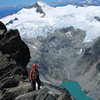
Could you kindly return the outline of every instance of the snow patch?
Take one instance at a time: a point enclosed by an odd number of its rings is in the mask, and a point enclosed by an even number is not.
[[[11,20],[15,18],[15,17],[19,19],[18,20],[12,24],[7,25],[8,28],[16,29],[15,28],[19,29],[20,33],[22,38],[27,39],[32,38],[36,38],[38,36],[47,36],[47,33],[55,30],[61,28],[72,26],[76,28],[79,28],[83,30],[86,30],[86,36],[84,40],[84,42],[89,42],[98,37],[99,35],[100,37],[100,22],[95,20],[94,19],[95,16],[99,16],[100,18],[100,6],[92,6],[80,7],[76,8],[76,6],[70,5],[65,6],[61,7],[51,7],[45,3],[41,2],[38,2],[38,3],[42,8],[46,15],[44,18],[41,18],[41,14],[40,14],[36,12],[36,8],[27,9],[25,8],[20,11],[17,13],[6,17],[1,19],[0,20],[6,24],[7,23]],[[68,32],[67,35],[69,34]]]
[[[72,37],[72,35],[70,31],[64,34],[67,35],[65,36]]]
[[[77,53],[78,55],[82,54],[83,50],[81,48]]]

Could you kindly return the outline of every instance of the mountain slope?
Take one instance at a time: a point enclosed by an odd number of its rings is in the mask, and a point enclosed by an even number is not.
[[[36,63],[39,67],[38,68],[41,74],[41,78],[43,78],[48,81],[50,81],[53,85],[54,83],[58,84],[60,80],[64,81],[73,80],[78,81],[81,86],[83,90],[87,92],[89,96],[93,98],[99,100],[100,98],[100,94],[99,96],[100,90],[98,89],[100,86],[100,82],[99,84],[100,78],[100,74],[99,70],[100,64],[99,65],[100,59],[100,38],[97,39],[94,43],[90,43],[89,45],[85,43],[84,45],[83,41],[85,36],[85,31],[71,27],[66,27],[68,28],[59,29],[52,33],[48,33],[50,34],[46,37],[39,37],[32,41],[33,42],[27,41],[28,46],[29,46],[31,54],[31,58],[32,57],[28,66],[30,69],[30,67],[32,63]]]
[[[28,39],[33,38],[39,36],[47,36],[47,32],[50,32],[60,28],[71,26],[76,27],[74,28],[79,28],[83,30],[86,30],[86,37],[84,41],[87,42],[88,42],[94,39],[99,36],[100,36],[100,22],[95,19],[96,15],[97,16],[99,17],[100,9],[99,11],[100,7],[98,6],[94,6],[80,7],[76,8],[78,7],[72,5],[68,5],[63,7],[57,7],[55,8],[48,5],[44,3],[40,2],[38,2],[38,4],[41,8],[42,10],[45,14],[46,16],[43,18],[40,17],[43,16],[43,13],[41,14],[36,12],[37,8],[35,7],[33,7],[29,9],[24,8],[20,11],[17,13],[7,17],[1,19],[5,24],[9,22],[9,21],[15,19],[13,18],[18,18],[19,20],[14,22],[14,23],[6,26],[9,28],[15,28],[19,29],[20,33],[21,33],[21,37],[24,39]]]
[[[45,80],[49,81],[52,83],[56,83],[57,85],[57,82],[63,80],[61,81],[73,80],[78,81],[82,87],[82,89],[86,91],[88,95],[98,100],[100,99],[100,94],[99,96],[100,91],[98,88],[100,87],[99,68],[100,56],[99,58],[100,53],[99,52],[100,48],[99,43],[100,45],[100,40],[96,37],[100,36],[100,23],[99,19],[100,7],[98,6],[76,7],[78,6],[69,5],[62,7],[57,7],[55,8],[48,5],[44,3],[38,2],[39,9],[41,7],[42,10],[45,14],[44,18],[40,16],[44,14],[38,13],[37,12],[37,7],[33,7],[29,9],[25,8],[20,11],[16,14],[0,19],[5,23],[6,23],[13,19],[18,18],[18,20],[13,22],[13,23],[6,26],[9,28],[18,28],[21,33],[22,34],[20,34],[22,38],[28,45],[30,49],[31,55],[31,59],[29,64],[28,67],[30,67],[32,63],[35,63],[40,66],[39,69],[41,74],[41,78]]]

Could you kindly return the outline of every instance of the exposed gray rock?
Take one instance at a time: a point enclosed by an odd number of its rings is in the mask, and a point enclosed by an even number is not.
[[[10,88],[13,87],[18,86],[19,82],[15,77],[7,77],[3,79],[2,79],[0,83],[0,89],[6,88]]]
[[[3,34],[0,34],[1,37],[2,35],[2,38],[0,38],[0,90],[2,93],[5,93],[7,87],[8,88],[14,87],[18,86],[20,80],[23,79],[27,78],[28,74],[27,69],[26,71],[26,67],[30,59],[30,54],[29,49],[26,44],[22,41],[20,36],[18,30],[14,30],[10,29],[11,30],[7,31],[6,27],[1,21],[0,24],[0,28],[1,32],[0,30],[1,33],[4,29]],[[9,88],[8,90],[10,91]],[[5,94],[1,94],[3,95]],[[10,96],[9,94],[8,96]],[[12,93],[11,94],[12,96]]]
[[[29,9],[34,7],[35,9],[36,7],[36,12],[42,14],[41,18],[42,17],[46,17],[44,16],[46,15],[41,6],[37,3],[36,3],[28,7],[27,8]]]
[[[68,97],[70,96],[68,92],[64,91],[64,95],[62,97],[62,94],[57,94],[53,92],[50,92],[51,89],[47,88],[49,87],[45,87],[41,89],[36,91],[27,93],[17,97],[16,98],[15,100],[67,100],[65,99],[70,98]],[[75,99],[67,99],[69,100],[73,100]],[[64,99],[61,98],[66,98]],[[60,99],[58,99],[59,97]]]
[[[57,98],[58,97],[54,94],[49,94],[47,98],[44,100],[56,100]]]
[[[89,96],[93,97],[93,98],[98,100],[100,99],[100,95],[98,95],[100,92],[98,89],[99,86],[100,88],[100,75],[99,70],[100,54],[100,38],[99,36],[95,42],[94,42],[93,46],[92,46],[89,48],[85,50],[84,54],[80,59],[77,66],[79,66],[76,68],[81,70],[79,71],[83,73],[81,74],[80,75],[77,79],[83,87],[83,89],[87,91]]]
[[[85,31],[79,30],[81,29],[76,29],[76,30],[72,27],[67,27],[69,28],[65,28],[57,30],[53,33],[49,33],[47,37],[46,38],[42,37],[38,37],[35,42],[31,45],[33,45],[37,48],[31,48],[30,46],[31,56],[32,56],[31,63],[35,62],[39,66],[41,66],[41,68],[39,68],[41,73],[44,74],[45,74],[52,77],[56,79],[66,80],[69,79],[68,70],[72,71],[71,64],[72,64],[80,57],[81,49],[83,47],[83,43],[82,43],[84,39],[85,35]],[[75,75],[71,75],[71,77],[75,78]]]
[[[100,22],[100,17],[98,16],[96,16],[93,18]]]
[[[38,92],[36,91],[32,92],[30,92],[26,94],[20,95],[22,96],[18,96],[15,100],[36,100],[36,98],[38,94]]]
[[[66,91],[62,92],[62,94],[60,96],[57,100],[74,100],[72,99],[71,98],[71,97],[67,91]]]
[[[19,19],[15,17],[14,19],[9,21],[6,25],[12,24]]]
[[[66,27],[68,28],[58,29],[56,30],[52,33],[48,33],[47,37],[39,37],[33,41],[33,43],[31,42],[29,46],[31,53],[32,59],[31,57],[31,62],[28,66],[30,67],[30,64],[35,63],[38,65],[39,70],[41,74],[44,78],[46,80],[48,80],[54,83],[57,82],[53,80],[53,79],[65,81],[68,80],[74,80],[79,82],[82,87],[83,90],[89,91],[89,96],[94,98],[95,97],[95,99],[100,99],[100,96],[97,95],[95,96],[95,93],[91,95],[91,94],[93,87],[95,91],[96,87],[100,86],[100,84],[96,84],[100,82],[100,78],[98,78],[99,74],[99,65],[98,67],[100,60],[100,38],[99,38],[95,41],[92,42],[94,43],[85,43],[83,42],[85,37],[85,31],[71,27]]]
[[[26,66],[29,61],[30,57],[30,54],[29,49],[26,44],[22,41],[20,36],[18,30],[14,30],[10,29],[6,34],[5,32],[5,36],[1,39],[3,40],[0,40],[0,49],[3,54],[9,54],[9,57],[7,58],[12,59],[13,58],[17,63],[18,64],[23,66],[24,68]]]
[[[49,90],[48,88],[42,88],[41,91],[40,89],[37,97],[36,100],[45,100],[46,96],[47,97]]]
[[[26,93],[28,93],[28,92],[31,88],[31,84],[29,83],[23,83],[23,82],[19,84],[19,86],[11,88],[6,88],[5,90],[2,98],[4,99],[2,100],[13,100],[18,96],[22,95]]]
[[[100,73],[100,62],[98,62],[96,66],[97,69]]]
[[[5,32],[6,34],[7,30],[7,29],[5,25],[0,21],[0,41],[3,37]]]
[[[0,30],[3,30],[5,34],[7,31],[7,29],[5,25],[0,21]]]

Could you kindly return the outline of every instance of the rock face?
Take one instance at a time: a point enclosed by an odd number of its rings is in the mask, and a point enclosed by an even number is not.
[[[38,3],[36,3],[28,7],[28,9],[35,7],[33,8],[36,8],[36,12],[42,14],[41,18],[42,17],[45,17],[46,14],[45,13],[41,7]]]
[[[26,66],[29,61],[30,57],[29,52],[29,50],[26,44],[21,40],[18,30],[9,30],[9,31],[5,33],[3,38],[1,39],[0,44],[0,49],[3,54],[8,54],[9,56],[10,54],[9,59],[13,58],[17,63],[18,64],[23,66],[24,68]]]
[[[2,33],[6,33],[7,31],[7,29],[5,25],[0,21],[0,30],[4,32]],[[1,34],[1,33],[0,32],[0,34]]]
[[[99,16],[95,16],[94,19],[100,22],[100,17]]]
[[[77,72],[82,74],[78,74],[79,76],[77,79],[83,87],[88,93],[88,95],[89,95],[94,98],[98,100],[100,99],[100,88],[99,90],[100,86],[100,69],[99,71],[100,65],[100,37],[98,37],[97,40],[95,40],[92,46],[86,49],[83,55],[79,61],[77,65],[78,66],[77,68],[79,72]]]
[[[13,24],[16,20],[17,22],[18,18],[14,18],[14,19],[9,21],[6,25]]]
[[[75,100],[71,98],[71,96],[67,91],[60,87],[59,88],[58,86],[59,90],[54,90],[57,92],[52,91],[52,88],[46,86],[40,89],[41,90],[32,91],[28,91],[32,88],[31,87],[30,83],[22,82],[24,83],[20,83],[19,86],[9,89],[6,89],[1,99],[0,100],[67,100],[65,99],[71,100]]]
[[[51,76],[56,79],[66,80],[70,78],[69,75],[68,69],[69,70],[71,71],[71,64],[73,64],[75,60],[76,62],[79,57],[80,57],[80,53],[82,52],[81,49],[83,44],[82,43],[84,39],[85,35],[85,31],[83,31],[79,29],[75,29],[72,27],[67,27],[69,28],[65,28],[57,30],[53,33],[48,33],[48,36],[46,38],[42,37],[38,37],[34,42],[32,45],[34,45],[34,48],[30,48],[32,57],[31,61],[32,63],[32,61],[37,63],[38,65],[42,67],[40,71],[43,74],[47,73],[48,76]],[[71,77],[75,78],[74,74],[73,76],[72,74]],[[35,59],[34,57],[35,55]]]
[[[0,35],[2,38],[0,40],[0,89],[3,90],[4,88],[8,88],[17,86],[19,83],[20,78],[24,78],[27,77],[28,74],[26,70],[26,66],[28,63],[30,59],[30,54],[29,49],[25,43],[21,40],[18,30],[9,30],[8,32],[5,26],[1,21],[0,23],[0,33],[1,31],[4,33],[0,34]]]

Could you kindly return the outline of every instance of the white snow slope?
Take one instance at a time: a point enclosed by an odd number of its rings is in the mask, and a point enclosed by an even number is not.
[[[1,19],[0,20],[6,24],[7,23],[11,20],[15,18],[16,16],[18,19],[18,21],[14,21],[14,23],[12,24],[7,25],[8,29],[9,28],[17,29],[16,28],[20,31],[20,34],[23,39],[27,39],[34,38],[38,36],[46,36],[48,31],[49,32],[54,31],[56,29],[62,28],[65,27],[72,26],[76,28],[79,28],[83,30],[86,30],[86,37],[84,41],[85,42],[89,42],[96,38],[96,37],[100,36],[100,22],[93,18],[96,16],[99,16],[100,18],[100,6],[93,6],[79,7],[77,8],[76,6],[72,5],[68,5],[61,7],[57,7],[55,8],[48,5],[42,2],[38,2],[38,3],[42,8],[46,15],[46,16],[42,18],[42,14],[36,12],[36,8],[27,9],[25,8],[20,11],[17,13],[6,17]]]

